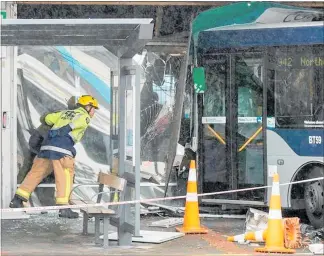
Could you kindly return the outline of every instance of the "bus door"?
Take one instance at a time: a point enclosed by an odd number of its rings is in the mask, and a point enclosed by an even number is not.
[[[202,193],[247,188],[264,185],[264,146],[262,122],[263,90],[263,54],[237,54],[211,55],[205,56],[203,65],[205,69],[205,76],[207,88],[204,94],[198,96],[198,113],[201,117],[200,136],[201,145],[198,152],[199,167],[202,172]],[[253,190],[237,193],[217,195],[201,201],[210,202],[217,202],[218,199],[244,200],[246,204],[264,204],[265,190]]]

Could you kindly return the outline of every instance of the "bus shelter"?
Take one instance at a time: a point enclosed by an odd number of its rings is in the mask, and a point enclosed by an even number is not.
[[[6,209],[17,185],[17,77],[16,59],[17,55],[17,46],[59,46],[63,45],[76,46],[103,46],[118,58],[118,64],[116,69],[111,71],[110,98],[110,123],[107,127],[110,131],[110,144],[111,150],[109,154],[110,167],[112,171],[113,154],[116,150],[113,145],[118,145],[118,175],[124,177],[131,173],[134,179],[128,183],[124,200],[132,200],[131,188],[135,188],[135,200],[140,199],[140,79],[140,69],[132,60],[133,56],[143,49],[146,43],[152,39],[153,27],[152,19],[32,19],[28,20],[16,19],[1,19],[1,69],[6,71],[1,73],[1,86],[0,90],[2,127],[0,135],[0,140],[2,160],[1,169],[2,182],[1,186],[2,190],[1,207]],[[122,215],[116,223],[111,223],[118,228],[118,245],[131,245],[132,234],[139,235],[140,227],[140,204],[135,204],[135,225],[128,222],[130,214],[130,205],[125,206]],[[126,115],[125,110],[126,100],[125,96],[127,90],[132,90],[133,126],[133,138],[132,157],[131,161],[126,160],[126,146],[125,142],[126,132]]]

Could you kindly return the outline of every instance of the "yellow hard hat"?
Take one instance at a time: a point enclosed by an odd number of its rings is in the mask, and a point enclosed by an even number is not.
[[[79,105],[85,106],[89,105],[97,109],[99,109],[99,105],[97,100],[93,97],[90,95],[83,95],[79,97],[78,102]]]

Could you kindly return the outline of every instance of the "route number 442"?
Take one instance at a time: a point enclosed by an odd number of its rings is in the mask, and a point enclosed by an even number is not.
[[[322,137],[320,136],[309,136],[309,144],[322,144]]]

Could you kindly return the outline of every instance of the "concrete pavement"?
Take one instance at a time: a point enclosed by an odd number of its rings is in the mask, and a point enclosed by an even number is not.
[[[254,247],[247,245],[240,245],[236,243],[227,242],[225,235],[232,235],[242,233],[244,229],[244,220],[236,219],[208,219],[202,220],[202,224],[210,229],[209,233],[204,235],[189,235],[167,242],[160,244],[133,243],[131,247],[118,247],[115,241],[110,242],[111,247],[107,250],[94,244],[94,222],[89,222],[89,236],[84,236],[81,234],[82,230],[82,219],[71,220],[58,218],[57,213],[53,213],[33,215],[28,219],[16,220],[2,220],[2,244],[1,255],[61,255],[123,255],[127,256],[134,255],[178,256],[183,255],[198,256],[202,255],[206,256],[219,255],[250,255],[254,254]],[[175,228],[154,228],[148,227],[149,223],[162,219],[161,217],[145,217],[141,219],[141,229],[146,230],[175,231]],[[312,255],[307,249],[299,251],[298,255]],[[111,227],[111,231],[115,231],[115,227]]]

